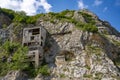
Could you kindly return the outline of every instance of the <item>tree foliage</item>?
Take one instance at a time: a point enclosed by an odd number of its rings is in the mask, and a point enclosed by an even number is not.
[[[19,46],[19,44],[17,43],[11,43],[10,41],[6,41],[0,48],[2,51],[2,53],[6,54],[4,55],[9,55],[13,53],[14,53],[14,52]]]
[[[23,11],[18,11],[16,12],[12,10],[3,8],[0,8],[0,13],[4,13],[4,14],[8,15],[8,17],[12,20],[14,21],[12,22],[22,23],[31,24],[35,24],[39,17],[44,15],[42,14],[38,14],[34,16],[27,16],[25,12]]]
[[[50,71],[47,65],[43,65],[45,66],[41,66],[38,70],[38,73],[42,73],[40,74],[45,75],[47,76],[50,75]]]
[[[26,56],[28,49],[27,47],[23,47],[23,46],[17,43],[12,43],[8,41],[6,41],[0,48],[0,49],[2,52],[2,54],[0,56],[0,72],[3,72],[1,73],[0,74],[0,75],[4,75],[10,70],[23,70],[29,67],[29,63],[26,61],[26,57],[28,56]],[[4,62],[2,59],[2,57],[5,57],[6,59]],[[11,59],[9,63],[8,59]]]

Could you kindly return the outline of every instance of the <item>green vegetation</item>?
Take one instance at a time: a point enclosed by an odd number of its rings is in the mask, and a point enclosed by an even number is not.
[[[3,29],[7,28],[7,26],[8,25],[4,24],[2,26]]]
[[[84,74],[83,77],[88,78],[92,78],[92,75],[90,74]]]
[[[48,15],[50,15],[54,18],[59,19],[66,19],[64,18],[70,19],[73,15],[74,11],[68,10],[64,10],[66,11],[63,11],[59,13],[49,12]]]
[[[40,16],[44,16],[44,14],[40,14],[33,16],[26,16],[26,13],[24,12],[17,12],[17,13],[14,17],[13,22],[23,23],[30,24],[35,24],[36,22]]]
[[[93,16],[83,12],[78,12],[86,19],[84,20],[88,23],[90,23],[94,25],[95,24],[95,20],[91,17]]]
[[[14,16],[13,22],[18,22],[22,23],[26,22],[27,18],[26,13],[22,11],[20,12],[16,12],[16,14]]]
[[[65,78],[65,74],[62,74],[61,72],[60,77],[61,78]]]
[[[73,23],[78,29],[90,32],[97,33],[98,31],[98,29],[95,25],[95,21],[92,17],[92,16],[86,13],[79,12],[81,13],[79,14],[83,14],[82,15],[85,19],[87,23],[80,22],[75,20],[76,19],[70,18],[74,15],[73,14],[74,11],[64,10],[66,11],[64,11],[60,13],[55,13],[51,12],[48,14],[50,14],[56,18],[57,19],[68,22]],[[73,15],[71,16],[67,16],[65,15],[69,13],[70,13]],[[52,23],[54,20],[51,20]]]
[[[65,68],[63,69],[64,73],[65,71],[69,71],[69,69]]]
[[[115,59],[114,62],[117,66],[120,66],[120,57],[119,57]],[[120,52],[118,53],[119,55],[120,53]]]
[[[51,21],[50,22],[55,24],[54,20],[57,19],[63,21],[61,22],[66,22],[73,23],[78,29],[90,32],[97,33],[98,31],[98,29],[95,25],[95,21],[92,17],[91,15],[84,13],[80,12],[80,14],[82,14],[85,19],[87,23],[85,23],[77,21],[73,18],[71,18],[73,15],[74,11],[64,10],[66,11],[64,11],[60,13],[52,13],[54,12],[47,13],[53,18],[49,20]],[[71,16],[67,16],[67,14],[71,14]]]
[[[44,17],[44,14],[38,14],[34,16],[27,16],[27,18],[26,23],[29,24],[35,24],[36,22],[39,18],[40,17]]]
[[[96,33],[98,32],[98,29],[95,25],[95,21],[92,17],[92,16],[88,14],[83,12],[79,12],[79,14],[81,14],[84,18],[87,23],[79,22],[76,21],[76,23],[74,19],[74,22],[77,28],[82,30],[85,31]]]
[[[51,17],[53,17],[49,19],[50,22],[55,24],[55,21],[56,19],[61,21],[62,22],[67,22],[76,24],[78,22],[74,19],[72,19],[73,15],[74,15],[74,11],[68,10],[64,10],[66,11],[63,11],[59,13],[50,12],[47,14]]]
[[[38,19],[41,18],[45,21],[49,21],[54,24],[57,22],[54,20],[60,20],[62,22],[66,22],[73,23],[77,28],[82,30],[91,32],[96,33],[97,33],[98,30],[96,26],[95,25],[95,21],[92,17],[92,16],[88,14],[83,12],[78,12],[86,19],[84,20],[88,23],[85,23],[77,21],[73,18],[72,18],[74,14],[74,11],[72,10],[68,10],[68,9],[59,13],[50,12],[46,14],[38,14],[34,16],[27,16],[25,12],[21,11],[22,12],[15,12],[11,10],[2,8],[0,8],[0,12],[1,12],[9,16],[13,22],[18,24],[20,23],[31,24],[35,24]],[[2,26],[5,28],[6,28],[6,25]]]
[[[106,34],[99,34],[101,35],[109,40],[110,40],[110,42],[117,46],[120,46],[120,41],[110,38],[112,37]]]
[[[3,55],[7,57],[10,55],[12,55],[12,53],[14,53],[17,49],[18,51],[18,47],[21,45],[17,43],[11,43],[10,41],[6,41],[3,45],[0,46],[0,50],[2,51],[1,55]]]
[[[86,13],[79,12],[81,13],[79,14],[82,14],[85,19],[87,23],[80,22],[75,20],[76,19],[70,18],[73,16],[74,11],[64,10],[66,11],[64,11],[60,13],[55,13],[51,12],[49,13],[52,17],[53,15],[53,19],[50,20],[50,22],[54,23],[54,19],[57,19],[68,22],[73,23],[78,29],[90,32],[97,33],[98,32],[98,28],[95,26],[95,21],[92,17],[92,16]],[[72,15],[72,16],[66,16],[68,13]]]
[[[82,30],[85,31],[96,33],[98,32],[98,28],[90,23],[82,23],[78,22],[76,25],[77,28]]]
[[[98,72],[94,75],[96,76],[95,79],[100,80],[102,79],[103,74],[104,73]]]
[[[92,68],[88,65],[84,66],[89,70]]]
[[[50,75],[50,71],[48,66],[46,65],[41,66],[38,70],[38,73],[41,73],[42,75],[49,76]]]
[[[8,17],[12,20],[14,21],[12,22],[22,23],[31,24],[35,24],[36,22],[39,17],[45,15],[43,14],[38,14],[34,16],[27,16],[25,12],[23,11],[16,12],[8,9],[2,8],[0,8],[0,13],[4,13],[4,14],[8,15]]]
[[[74,10],[67,10],[69,9],[62,11],[60,14],[64,15],[68,17],[73,17],[74,13]]]
[[[88,45],[87,48],[87,52],[90,54],[102,55],[101,54],[102,49],[96,46],[94,46],[90,45],[92,46]]]
[[[3,76],[7,74],[7,72],[9,72],[11,70],[22,70],[26,72],[26,73],[32,77],[34,77],[38,74],[41,73],[42,75],[46,75],[46,76],[50,75],[50,71],[48,66],[44,64],[40,67],[37,69],[35,69],[33,64],[32,64],[27,60],[27,56],[26,55],[28,51],[28,48],[26,47],[24,47],[18,43],[14,43],[14,42],[11,43],[10,41],[6,41],[3,45],[0,46],[0,52],[1,50],[0,59],[0,76]]]
[[[113,44],[114,44],[118,46],[120,46],[120,42],[115,40],[112,40]]]
[[[41,65],[38,69],[33,68],[33,65],[32,67],[30,66],[25,70],[30,77],[35,77],[39,74],[43,75],[44,76],[49,76],[50,74],[50,70],[48,66],[44,64],[45,65]]]
[[[12,19],[14,18],[15,12],[13,10],[2,8],[0,8],[0,13],[3,13],[7,15]]]
[[[0,75],[5,75],[8,71],[13,70],[20,70],[18,69],[23,70],[27,68],[28,68],[29,64],[30,63],[25,63],[26,59],[26,54],[28,50],[27,47],[24,47],[17,43],[12,43],[8,41],[7,41],[1,46],[0,47],[0,52],[1,50],[0,59],[0,73],[1,71]]]

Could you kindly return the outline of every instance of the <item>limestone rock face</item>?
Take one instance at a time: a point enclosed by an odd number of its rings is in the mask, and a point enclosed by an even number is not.
[[[79,14],[79,11],[75,11],[74,14],[73,19],[74,17],[77,21],[84,22],[85,22],[85,20],[82,15]]]
[[[66,32],[71,31],[71,33],[61,34],[63,35],[58,34],[54,35],[51,35],[51,38],[48,39],[48,43],[49,41],[51,45],[52,44],[50,48],[46,54],[45,59],[46,57],[47,64],[48,62],[50,66],[53,67],[53,65],[56,65],[53,70],[53,72],[52,74],[56,77],[54,77],[50,80],[54,79],[55,80],[75,80],[79,79],[84,80],[98,80],[96,79],[105,80],[119,80],[120,76],[120,72],[118,66],[117,67],[113,61],[117,58],[118,54],[120,51],[117,47],[106,38],[100,35],[88,32],[86,32],[79,30],[73,27],[75,26],[71,24],[72,25],[68,24],[70,25],[64,26],[59,28],[59,30],[61,30],[61,28],[68,27],[66,30]],[[75,57],[76,58],[71,59],[70,61],[66,61],[61,64],[60,65],[58,60],[54,60],[55,59],[61,50],[66,50],[71,52],[74,53]],[[52,31],[51,30],[52,34],[54,33],[53,29]],[[54,61],[55,61],[56,64],[54,64]],[[73,26],[69,28],[69,26]],[[60,32],[62,31],[58,31]],[[48,30],[49,32],[49,29]],[[115,36],[116,38],[116,35]]]
[[[37,80],[44,80],[42,75],[41,74],[37,75],[38,76],[34,79]]]
[[[70,23],[64,22],[63,23],[61,22],[57,24],[53,24],[48,22],[44,22],[40,25],[42,25],[47,29],[51,36],[50,38],[50,35],[48,40],[47,38],[47,43],[48,41],[50,45],[48,51],[45,52],[45,57],[46,61],[49,65],[49,66],[53,68],[52,73],[54,76],[49,80],[80,80],[78,79],[85,80],[119,80],[120,76],[119,66],[114,64],[116,64],[117,63],[113,61],[117,58],[119,58],[119,51],[120,53],[119,47],[112,43],[109,38],[108,35],[111,36],[116,37],[115,41],[116,39],[119,43],[119,38],[118,33],[116,34],[112,33],[107,35],[107,37],[97,34],[89,32],[76,29],[74,25]],[[62,61],[66,60],[62,64],[58,64],[60,63],[59,59],[55,60],[57,56],[61,50],[66,50],[70,52],[74,53],[74,58],[71,57],[71,60],[67,61],[66,58],[61,60]],[[101,21],[101,25],[105,26]],[[63,34],[58,34],[60,33],[65,33]],[[100,23],[99,19],[98,22],[99,23]],[[62,57],[62,58],[64,57],[60,56],[58,57]],[[94,17],[97,19],[95,16]],[[69,32],[71,33],[66,33]]]
[[[28,79],[26,74],[20,71],[11,71],[1,80],[28,80]]]
[[[112,47],[111,43],[108,42],[103,39],[100,39],[107,44],[102,46],[100,42],[96,40],[91,41],[92,39],[91,39],[93,35],[92,33],[84,32],[76,30],[75,30],[70,34],[68,34],[57,37],[54,36],[55,42],[56,40],[58,44],[60,49],[63,50],[67,50],[73,52],[75,56],[75,59],[70,60],[72,61],[67,61],[60,65],[56,64],[56,66],[57,66],[53,72],[57,77],[58,75],[57,79],[63,79],[63,78],[68,80],[75,79],[82,79],[80,80],[89,79],[93,80],[96,79],[105,80],[113,79],[118,80],[120,77],[119,69],[115,66],[113,61],[110,59],[115,59],[115,54],[112,54],[111,52],[112,50],[115,51],[115,49],[116,48]],[[86,46],[89,44],[91,44],[91,46]],[[107,48],[108,47],[105,45],[108,45],[110,46]],[[104,47],[104,49],[100,48],[103,47]],[[103,51],[106,50],[105,52]],[[117,53],[116,54],[117,56]]]
[[[111,35],[115,35],[120,37],[120,33],[114,28],[113,28],[109,22],[100,20],[99,19],[95,21],[98,22],[96,24],[100,33],[108,34]],[[102,30],[102,31],[101,32],[101,30]]]

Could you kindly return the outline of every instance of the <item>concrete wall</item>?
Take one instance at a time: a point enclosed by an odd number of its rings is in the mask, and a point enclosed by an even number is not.
[[[37,26],[38,27],[26,28],[23,30],[23,43],[21,43],[25,46],[28,46],[29,50],[28,54],[28,58],[29,56],[32,62],[33,60],[35,63],[35,67],[37,67],[42,63],[43,57],[43,52],[44,54],[43,49],[43,48],[45,44],[46,36],[46,31],[43,27]]]

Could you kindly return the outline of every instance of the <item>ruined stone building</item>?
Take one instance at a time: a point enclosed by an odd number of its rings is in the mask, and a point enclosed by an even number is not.
[[[25,28],[23,30],[23,43],[21,43],[25,46],[28,46],[29,50],[27,55],[29,60],[34,63],[35,63],[36,68],[37,67],[42,63],[43,57],[43,48],[45,44],[46,35],[46,31],[43,27],[37,26],[39,27]]]

